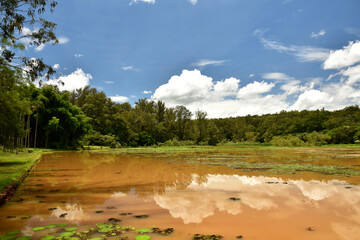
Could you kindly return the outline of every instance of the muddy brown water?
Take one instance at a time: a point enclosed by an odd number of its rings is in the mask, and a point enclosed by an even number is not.
[[[250,161],[299,161],[348,166],[360,166],[359,150],[312,150],[300,149],[296,153],[292,150],[266,151],[247,150],[240,154],[191,154],[176,158],[130,154],[99,154],[87,152],[63,152],[45,155],[21,186],[12,200],[0,208],[0,235],[15,230],[20,230],[22,235],[40,238],[39,233],[32,230],[33,227],[62,223],[75,224],[79,226],[93,226],[97,223],[106,222],[110,218],[122,219],[121,225],[141,228],[154,226],[162,228],[172,227],[176,230],[169,236],[151,235],[151,239],[191,239],[194,234],[220,234],[226,239],[234,239],[241,234],[244,239],[303,239],[330,240],[334,239],[355,240],[360,239],[360,176],[333,176],[306,172],[294,175],[276,175],[259,172],[247,172],[220,165],[187,163],[181,159],[191,157],[200,159],[236,158],[244,157]],[[149,215],[149,218],[139,219],[134,215]],[[133,213],[130,215],[120,215],[123,213]]]

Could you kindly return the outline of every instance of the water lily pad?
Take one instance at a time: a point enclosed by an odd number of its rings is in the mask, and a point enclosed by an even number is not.
[[[141,234],[148,233],[152,232],[152,230],[148,228],[143,228],[136,230],[136,232]]]
[[[107,233],[112,231],[114,229],[112,228],[101,228],[97,231],[100,233]]]
[[[76,233],[74,232],[65,232],[61,234],[60,237],[70,237],[74,235]]]
[[[31,240],[31,237],[29,236],[23,236],[21,237],[15,239],[17,240]]]
[[[45,229],[45,227],[35,227],[31,230],[36,231],[40,231]]]
[[[65,224],[57,224],[57,227],[64,227],[68,225],[69,224],[63,223]]]
[[[55,237],[51,235],[47,235],[43,237],[42,236],[41,240],[51,240],[55,239]]]
[[[45,226],[45,228],[54,228],[58,226],[57,224],[52,224]]]
[[[151,237],[147,235],[139,235],[137,236],[136,236],[135,240],[147,240],[151,239]]]
[[[17,237],[13,235],[0,235],[0,240],[9,240],[14,239]]]
[[[79,228],[75,227],[68,227],[70,228],[66,228],[65,231],[71,232],[76,230]]]

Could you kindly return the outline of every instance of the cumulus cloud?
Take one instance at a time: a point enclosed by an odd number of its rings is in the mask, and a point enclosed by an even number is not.
[[[118,95],[114,96],[111,96],[110,99],[114,102],[122,103],[127,102],[129,101],[128,97],[123,96],[119,96]]]
[[[277,51],[281,53],[285,53],[293,55],[301,62],[315,62],[319,61],[321,62],[328,58],[330,50],[325,48],[322,48],[311,46],[286,45],[274,40],[270,40],[264,37],[264,33],[268,30],[261,30],[259,29],[254,31],[254,35],[258,37],[265,48]]]
[[[238,91],[237,98],[243,98],[241,99],[247,98],[251,98],[255,97],[260,94],[269,92],[275,85],[274,83],[268,83],[263,81],[261,82],[254,81],[254,82],[249,84],[242,88]]]
[[[193,66],[198,67],[204,67],[210,65],[221,65],[227,61],[225,60],[214,60],[202,59],[197,62],[192,64]]]
[[[360,41],[355,41],[357,42],[349,42],[349,44],[341,49],[333,51],[331,51],[329,56],[324,63],[323,68],[326,69],[340,69],[345,67],[349,67],[355,64],[360,62]]]
[[[323,108],[329,106],[333,101],[333,97],[327,93],[317,90],[312,89],[305,92],[301,94],[295,103],[291,106],[290,110],[303,110],[301,109],[315,110]]]
[[[152,91],[149,91],[145,90],[144,89],[143,94],[152,94]]]
[[[153,100],[162,100],[169,106],[183,105],[193,112],[199,109],[206,111],[210,118],[214,118],[234,116],[243,116],[249,114],[254,114],[275,113],[287,108],[286,97],[282,95],[274,95],[270,94],[264,97],[260,94],[267,93],[274,87],[274,83],[259,82],[255,81],[240,88],[240,80],[233,77],[220,81],[215,81],[210,77],[202,75],[200,71],[195,69],[194,71],[185,70],[179,75],[172,76],[167,83],[157,88],[152,96]]]
[[[315,38],[316,39],[320,37],[325,36],[326,32],[323,28],[322,31],[321,29],[318,33],[312,32],[311,34],[311,38]]]
[[[84,72],[81,68],[78,68],[77,70],[70,74],[65,76],[60,76],[59,78],[55,79],[51,79],[44,84],[47,84],[54,85],[59,87],[60,91],[65,91],[63,90],[72,91],[78,89],[84,88],[85,86],[89,85],[90,80],[92,79],[92,75]]]
[[[59,69],[60,67],[60,65],[58,64],[54,64],[53,67],[55,69]]]

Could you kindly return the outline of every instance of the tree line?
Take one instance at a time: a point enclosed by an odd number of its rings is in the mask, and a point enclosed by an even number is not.
[[[29,80],[23,76],[22,72],[5,66],[0,66],[0,144],[6,149],[12,149],[36,147],[57,148],[75,148],[86,145],[94,145],[116,147],[166,145],[215,145],[219,143],[236,142],[270,143],[274,145],[285,146],[360,143],[360,110],[358,106],[350,106],[338,111],[327,111],[323,109],[314,111],[304,110],[254,116],[235,117],[215,119],[208,119],[206,112],[199,110],[193,114],[185,106],[166,107],[164,102],[145,99],[140,99],[132,106],[128,103],[115,103],[103,92],[89,86],[72,92],[65,91],[61,92],[56,86],[48,85],[37,87]]]

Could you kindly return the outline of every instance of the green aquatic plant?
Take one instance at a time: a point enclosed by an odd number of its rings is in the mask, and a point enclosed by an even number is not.
[[[77,227],[68,227],[70,228],[66,228],[63,230],[70,232],[74,231],[78,229]]]
[[[151,239],[151,237],[147,235],[139,235],[137,236],[136,236],[135,240],[147,240]]]
[[[46,227],[35,227],[31,229],[34,231],[40,231],[46,229]]]
[[[65,224],[57,224],[57,227],[64,227],[68,225],[69,224],[63,223]]]
[[[146,233],[150,233],[153,231],[151,229],[147,228],[142,228],[137,230],[136,231],[136,232],[142,234]]]
[[[60,237],[70,237],[74,235],[76,233],[74,232],[65,232],[61,234]]]
[[[20,231],[11,231],[13,232],[9,232],[8,235],[15,235],[20,233]]]
[[[17,237],[13,235],[0,235],[0,240],[9,240],[14,239]]]
[[[16,240],[31,240],[31,236],[21,236],[23,237],[16,238]]]
[[[47,235],[43,237],[42,236],[41,240],[51,240],[55,239],[55,237],[51,235]]]
[[[192,239],[195,240],[219,240],[223,238],[221,235],[209,235],[195,234]]]

